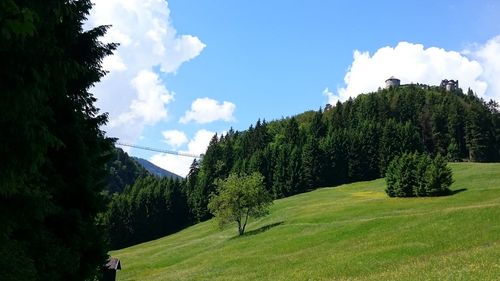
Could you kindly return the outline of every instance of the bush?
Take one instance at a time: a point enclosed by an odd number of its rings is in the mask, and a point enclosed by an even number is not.
[[[445,158],[439,155],[432,159],[428,154],[410,153],[405,153],[394,158],[390,163],[386,172],[386,181],[387,185],[386,192],[390,197],[410,197],[437,196],[449,193],[449,187],[453,182],[451,169],[447,165]]]

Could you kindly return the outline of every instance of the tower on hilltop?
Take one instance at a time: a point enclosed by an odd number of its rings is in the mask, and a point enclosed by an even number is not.
[[[396,78],[393,76],[392,76],[386,80],[385,81],[386,85],[385,88],[387,89],[391,87],[395,87],[393,88],[400,86],[400,80]]]

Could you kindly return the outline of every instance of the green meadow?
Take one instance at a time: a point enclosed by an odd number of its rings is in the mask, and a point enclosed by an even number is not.
[[[388,198],[384,192],[385,184],[384,179],[348,184],[330,188],[321,188],[314,191],[275,201],[268,216],[251,222],[244,236],[238,237],[236,224],[221,231],[212,220],[198,224],[166,237],[110,253],[122,261],[122,270],[117,273],[117,280],[460,280],[499,280],[500,272],[500,164],[459,163],[451,164],[454,174],[453,195],[441,197],[423,198]]]

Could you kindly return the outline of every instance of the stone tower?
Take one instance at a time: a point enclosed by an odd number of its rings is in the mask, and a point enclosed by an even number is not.
[[[387,89],[391,87],[396,87],[400,86],[400,80],[396,78],[393,76],[392,76],[386,80],[385,81],[386,84],[385,88]]]

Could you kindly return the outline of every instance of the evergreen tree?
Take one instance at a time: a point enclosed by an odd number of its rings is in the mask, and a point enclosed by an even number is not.
[[[90,1],[7,1],[0,1],[0,55],[1,65],[0,69],[2,101],[0,105],[0,127],[2,131],[0,150],[0,261],[0,280],[81,280],[92,279],[98,268],[107,260],[102,227],[96,224],[96,215],[104,209],[104,199],[100,193],[103,189],[105,176],[104,166],[110,153],[112,141],[105,138],[99,127],[106,122],[107,116],[100,113],[94,105],[95,99],[88,91],[105,73],[101,68],[101,60],[114,49],[116,45],[99,43],[98,38],[104,35],[106,27],[99,27],[86,31],[81,27],[91,8]]]
[[[286,181],[286,185],[288,188],[290,194],[296,194],[305,191],[306,186],[303,182],[302,173],[302,166],[301,151],[299,147],[294,147],[291,151],[290,158],[288,164],[288,178]]]
[[[302,155],[302,182],[304,185],[304,189],[308,190],[323,184],[323,166],[324,164],[321,158],[321,153],[317,139],[313,137],[309,137],[304,145]]]
[[[427,169],[425,173],[426,187],[426,194],[432,196],[438,195],[442,195],[448,192],[448,188],[453,182],[451,169],[447,165],[445,158],[438,154],[434,160],[433,160],[431,165],[427,165]]]
[[[480,162],[484,162],[488,160],[489,143],[488,136],[488,131],[483,128],[487,125],[488,120],[485,119],[480,109],[477,105],[473,105],[467,115],[466,120],[466,136],[467,146],[469,153],[469,160],[474,161]]]
[[[447,166],[445,158],[438,154],[433,160],[427,154],[411,153],[405,153],[395,157],[391,162],[387,168],[386,177],[386,184],[387,182],[386,193],[391,197],[435,196],[438,195],[443,195],[449,192],[449,187],[453,182],[451,169]]]
[[[287,184],[288,172],[288,166],[290,153],[289,150],[289,146],[285,145],[277,147],[274,153],[275,157],[275,161],[273,176],[273,183],[272,187],[273,193],[272,193],[274,198],[281,198],[289,195],[289,192]]]

